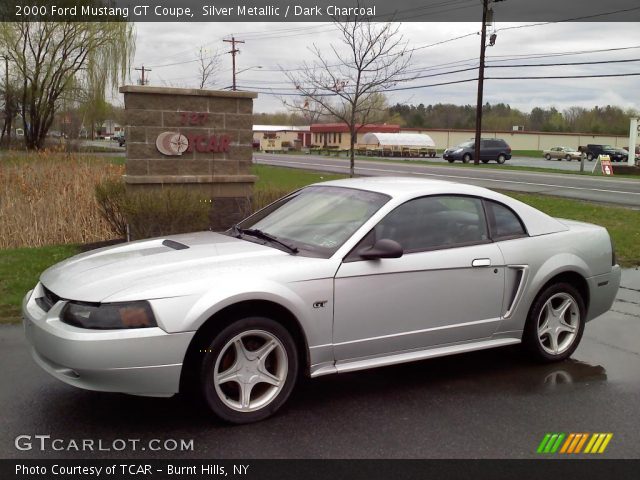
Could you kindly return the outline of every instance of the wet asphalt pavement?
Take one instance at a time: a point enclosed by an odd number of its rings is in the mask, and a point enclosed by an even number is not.
[[[254,425],[232,426],[221,424],[184,397],[161,399],[82,391],[63,384],[41,371],[29,357],[20,326],[0,327],[0,362],[2,366],[0,398],[3,426],[0,432],[0,457],[7,458],[377,458],[535,458],[537,446],[546,432],[611,432],[614,436],[602,458],[640,458],[640,270],[626,270],[623,274],[623,286],[611,312],[588,324],[581,344],[572,359],[556,365],[531,364],[517,349],[510,347],[303,381],[285,407],[273,418]],[[13,446],[16,436],[42,434],[64,441],[90,439],[109,447],[115,439],[141,439],[139,450],[85,452],[39,450],[35,441],[33,450],[19,451]],[[152,439],[194,440],[192,452],[141,450]]]

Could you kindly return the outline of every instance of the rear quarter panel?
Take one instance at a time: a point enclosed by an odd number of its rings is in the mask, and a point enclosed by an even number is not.
[[[572,222],[569,230],[532,237],[504,241],[498,243],[504,257],[506,265],[524,265],[528,266],[523,293],[514,309],[512,316],[502,322],[497,333],[521,331],[524,327],[531,306],[545,284],[555,276],[567,272],[576,272],[586,279],[590,289],[590,298],[594,295],[589,279],[597,276],[611,273],[611,243],[606,229],[594,225]],[[510,286],[508,284],[505,291],[509,291]],[[594,318],[590,315],[588,319]]]

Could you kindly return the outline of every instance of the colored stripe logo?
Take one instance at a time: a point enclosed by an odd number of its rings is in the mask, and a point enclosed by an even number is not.
[[[564,433],[546,433],[537,449],[537,454],[578,454],[582,453],[587,454],[603,454],[614,435],[611,433],[569,433],[568,435]]]

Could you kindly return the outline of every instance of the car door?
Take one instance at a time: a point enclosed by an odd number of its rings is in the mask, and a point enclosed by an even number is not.
[[[337,362],[356,358],[382,356],[392,353],[490,337],[499,324],[504,290],[504,263],[500,250],[489,238],[482,202],[478,198],[459,196],[430,196],[412,200],[398,207],[383,219],[344,260],[335,277],[334,310],[334,353]],[[383,237],[397,241],[403,246],[404,254],[401,258],[362,260],[357,253]]]
[[[489,140],[481,140],[480,151],[480,160],[489,160],[493,158],[491,145]]]

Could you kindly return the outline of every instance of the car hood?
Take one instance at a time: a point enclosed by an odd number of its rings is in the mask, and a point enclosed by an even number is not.
[[[194,233],[128,243],[96,250],[75,256],[51,267],[42,274],[40,279],[43,285],[61,298],[89,302],[118,301],[117,294],[125,292],[127,297],[131,297],[132,292],[140,292],[140,298],[159,298],[197,293],[230,276],[245,275],[269,277],[281,276],[289,272],[308,272],[314,272],[313,268],[304,268],[302,264],[327,263],[324,259],[296,256],[271,247],[212,232]],[[290,280],[297,281],[296,274],[290,274]]]

